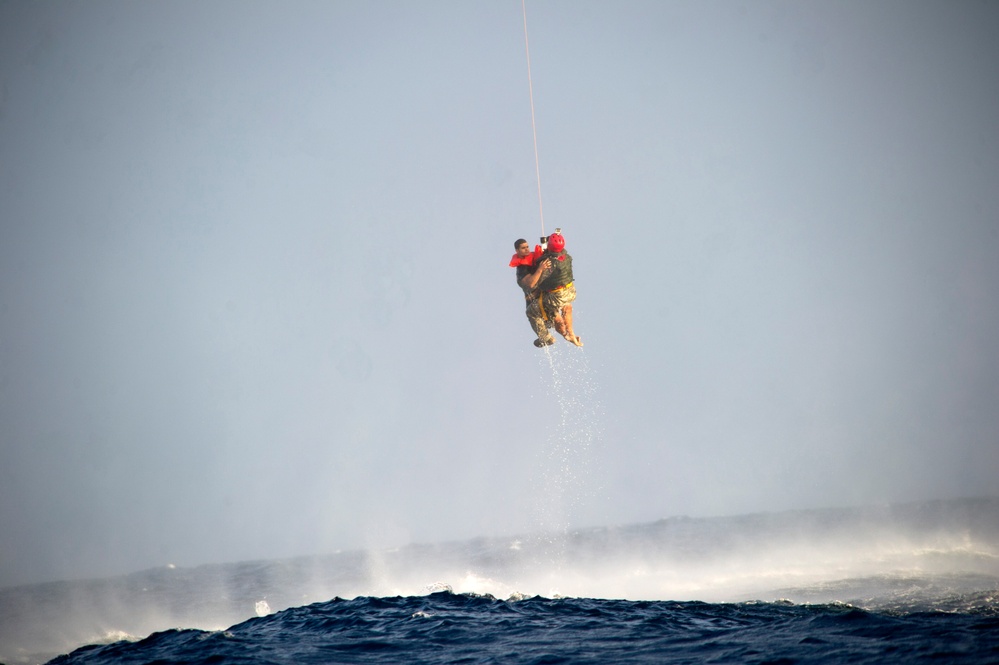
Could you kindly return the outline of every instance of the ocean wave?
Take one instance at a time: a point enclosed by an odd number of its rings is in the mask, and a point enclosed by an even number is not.
[[[0,590],[0,661],[9,664],[39,662],[82,645],[108,641],[106,636],[146,636],[172,628],[197,629],[219,634],[249,618],[270,619],[290,609],[308,607],[335,598],[417,598],[447,592],[462,598],[497,598],[513,601],[587,599],[592,601],[740,603],[785,601],[797,606],[847,607],[896,617],[928,612],[994,618],[999,585],[999,499],[988,498],[900,505],[697,519],[676,517],[638,525],[611,526],[444,543],[415,544],[390,550],[355,551],[291,559],[200,566],[193,568],[167,566],[110,579],[41,584]]]
[[[155,634],[139,642],[85,647],[51,661],[53,665],[238,662],[246,664],[391,663],[600,663],[801,662],[902,663],[944,658],[949,662],[984,662],[999,649],[999,618],[926,612],[903,615],[875,613],[844,604],[800,605],[786,602],[725,604],[534,597],[515,601],[443,591],[420,597],[336,599],[248,620],[225,631],[171,630]]]

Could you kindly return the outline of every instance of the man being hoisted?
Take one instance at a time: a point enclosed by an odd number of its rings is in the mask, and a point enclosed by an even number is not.
[[[525,239],[521,238],[513,243],[517,253],[512,258],[509,265],[516,268],[516,276],[517,282],[524,292],[526,304],[526,314],[532,329],[538,337],[534,342],[535,346],[540,347],[554,344],[555,339],[547,330],[553,326],[551,322],[544,319],[537,303],[540,293],[536,287],[537,279],[533,280],[533,285],[528,285],[532,280],[532,276],[537,268],[536,262],[543,256],[543,250],[540,245],[536,245],[533,253]]]
[[[533,262],[538,266],[532,274],[525,276],[521,286],[526,290],[538,290],[539,296],[536,301],[528,303],[527,314],[532,323],[539,318],[544,321],[552,321],[557,331],[568,341],[579,347],[583,346],[581,339],[574,333],[572,319],[572,303],[576,297],[572,268],[572,258],[565,250],[565,240],[559,228],[548,237],[546,250],[540,259]],[[538,347],[547,344],[535,342]],[[539,341],[544,339],[539,333]]]

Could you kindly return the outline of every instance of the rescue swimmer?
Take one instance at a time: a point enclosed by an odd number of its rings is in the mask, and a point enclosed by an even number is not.
[[[542,240],[547,241],[544,248],[537,246],[534,253],[526,252],[526,241],[521,245],[517,245],[518,253],[513,259],[521,258],[518,267],[518,282],[524,291],[527,302],[526,314],[538,338],[534,342],[535,346],[542,347],[555,343],[548,329],[553,324],[558,333],[575,346],[583,346],[581,339],[574,333],[572,304],[576,297],[572,267],[572,257],[565,250],[565,240],[559,228],[555,232]],[[534,270],[520,277],[521,267],[535,265]],[[543,249],[543,253],[538,256],[538,249]]]

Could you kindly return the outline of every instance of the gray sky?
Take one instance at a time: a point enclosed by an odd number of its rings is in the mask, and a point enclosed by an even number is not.
[[[554,377],[544,352],[536,350],[508,261],[514,238],[541,235],[521,2],[0,2],[0,585],[124,572],[170,562],[185,565],[530,531],[545,521],[553,484],[561,494],[558,518],[579,525],[987,494],[999,492],[999,112],[999,4],[984,2],[637,2],[531,1],[527,7],[546,231],[563,226],[577,279],[576,326],[586,348],[553,347]]]

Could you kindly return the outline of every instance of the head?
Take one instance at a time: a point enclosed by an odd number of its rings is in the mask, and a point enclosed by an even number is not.
[[[526,240],[522,238],[515,241],[514,246],[518,257],[525,257],[531,254],[531,250]]]
[[[559,233],[553,233],[548,238],[548,250],[557,253],[562,251],[565,246],[565,238]]]

